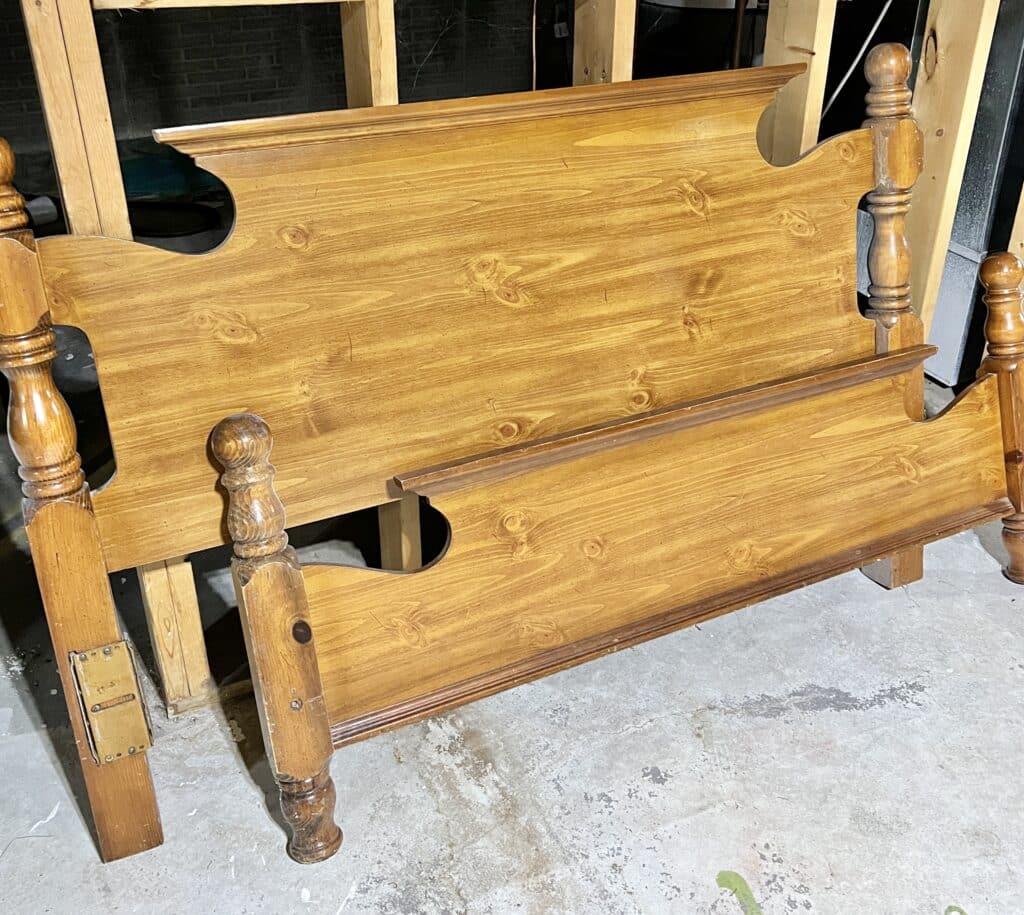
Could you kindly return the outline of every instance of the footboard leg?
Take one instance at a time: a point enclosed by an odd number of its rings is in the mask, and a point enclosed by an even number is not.
[[[1003,519],[1003,541],[1009,554],[1009,561],[1003,572],[1007,578],[1024,585],[1024,362],[1024,316],[1021,311],[1024,300],[1021,284],[1024,279],[1024,264],[1014,254],[1004,253],[988,257],[981,267],[981,280],[986,290],[984,298],[988,311],[985,329],[987,352],[979,373],[994,373],[998,379],[1008,497],[1016,511]]]
[[[864,67],[870,88],[867,98],[867,125],[873,132],[875,155],[875,189],[866,196],[874,224],[874,233],[868,254],[870,280],[868,316],[876,322],[876,353],[883,354],[923,343],[923,324],[910,305],[910,253],[906,230],[906,216],[910,208],[912,188],[922,169],[922,137],[911,111],[911,93],[908,84],[912,61],[909,50],[898,44],[883,44],[870,51]],[[870,579],[888,589],[912,583],[923,576],[923,546],[913,545],[861,568]],[[918,367],[903,395],[908,414],[916,419],[924,419],[924,367]]]
[[[334,820],[335,790],[328,770],[333,749],[302,574],[296,554],[288,544],[284,508],[273,487],[274,467],[268,462],[273,441],[265,421],[251,413],[227,417],[214,430],[211,441],[214,454],[224,468],[221,480],[230,497],[226,523],[234,543],[233,575],[268,758],[280,790],[282,810],[291,830],[288,853],[298,863],[316,863],[332,856],[339,849],[343,835]]]

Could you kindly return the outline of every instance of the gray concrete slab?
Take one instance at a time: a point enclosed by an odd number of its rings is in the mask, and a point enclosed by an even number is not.
[[[857,913],[1002,915],[1024,911],[1021,759],[1024,754],[1024,592],[998,574],[996,531],[985,529],[930,546],[925,580],[890,594],[854,572],[340,751],[332,764],[346,842],[338,858],[307,868],[289,862],[251,699],[173,722],[158,718],[151,760],[165,825],[166,845],[137,858],[102,866],[76,804],[70,744],[49,647],[38,615],[28,619],[7,601],[0,608],[0,829],[0,912],[11,915],[57,912],[362,913]]]

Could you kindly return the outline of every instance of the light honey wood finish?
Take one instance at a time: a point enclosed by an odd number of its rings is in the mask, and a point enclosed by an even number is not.
[[[163,133],[228,183],[237,203],[237,224],[227,242],[209,255],[185,256],[106,239],[47,239],[41,244],[48,287],[58,319],[84,327],[93,342],[117,460],[116,478],[96,498],[111,568],[148,562],[221,543],[222,502],[211,486],[205,439],[219,418],[237,411],[258,411],[274,429],[288,459],[277,485],[296,525],[391,500],[398,494],[387,483],[402,468],[425,466],[873,354],[873,322],[862,319],[855,306],[855,212],[859,198],[875,184],[872,133],[866,128],[829,141],[793,167],[779,171],[763,162],[753,138],[762,107],[796,70],[783,68],[304,116]],[[137,337],[124,313],[145,324],[150,344],[145,361],[138,360]],[[779,277],[778,263],[801,263],[801,272]],[[183,358],[193,367],[184,390],[179,368]],[[157,515],[143,507],[152,498],[164,508]]]
[[[945,264],[999,6],[999,0],[980,0],[967,6],[960,0],[930,0],[922,53],[914,89],[914,111],[924,133],[924,171],[915,204],[908,218],[908,233],[915,256],[913,268],[914,305],[923,320],[926,334],[931,326]]]
[[[349,108],[398,104],[398,86],[394,4],[393,0],[355,0],[341,4],[342,33],[347,101]]]
[[[199,606],[191,564],[180,557],[139,567],[140,585],[146,617],[168,714],[173,718],[207,705],[216,698],[217,692],[209,667]]]
[[[131,239],[131,231],[109,107],[89,0],[23,0],[22,7],[63,203],[70,230],[75,233]]]
[[[266,424],[257,416],[246,414],[229,417],[218,424],[211,438],[212,451],[224,469],[221,481],[229,496],[227,524],[234,543],[233,577],[268,758],[281,792],[281,808],[291,830],[287,853],[299,863],[315,863],[336,854],[343,835],[334,822],[335,789],[328,770],[332,748],[314,641],[299,563],[284,531],[285,511],[273,488],[274,468],[268,461],[273,442]]]
[[[1008,247],[1008,253],[1013,254],[1019,258],[1024,258],[1024,190],[1022,190],[1010,236]]]
[[[360,0],[92,0],[92,7],[97,10],[122,9],[165,9],[210,7],[281,5],[294,5],[300,3],[315,3],[354,4]]]
[[[1002,417],[1002,434],[1008,495],[1016,511],[1003,520],[1003,541],[1009,553],[1009,561],[1004,570],[1006,577],[1017,583],[1024,584],[1024,365],[1021,361],[1024,356],[1024,290],[1020,287],[1024,279],[1024,263],[1013,254],[1006,253],[987,257],[981,268],[981,280],[986,289],[984,300],[988,310],[985,330],[988,350],[980,371],[994,373],[998,379]]]
[[[806,64],[806,72],[781,90],[763,137],[763,147],[768,157],[776,164],[789,164],[817,143],[836,12],[837,0],[772,0],[768,12],[763,63],[768,66],[798,63]]]
[[[75,421],[52,379],[51,366],[57,353],[39,267],[20,197],[13,189],[14,158],[8,145],[0,139],[0,228],[8,234],[0,235],[0,369],[10,384],[7,423],[8,440],[18,462],[23,491],[26,528],[102,857],[109,861],[161,844],[162,833],[146,755],[141,753],[101,766],[92,758],[82,711],[72,677],[69,657],[121,639],[90,496],[76,448]]]
[[[584,85],[626,81],[632,78],[637,7],[637,0],[575,0],[573,75],[573,85]]]
[[[304,569],[325,694],[339,743],[683,625],[895,552],[895,548],[967,527],[1007,512],[996,379],[986,376],[937,421],[921,422],[908,418],[901,394],[908,380],[900,375],[872,379],[846,388],[807,380],[806,396],[732,417],[707,415],[702,423],[498,477],[465,477],[464,488],[440,492],[431,499],[453,529],[448,553],[423,572],[397,576],[359,569],[319,566]]]

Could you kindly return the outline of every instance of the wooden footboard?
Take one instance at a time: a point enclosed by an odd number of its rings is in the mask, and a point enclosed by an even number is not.
[[[429,496],[451,525],[450,548],[431,568],[409,575],[321,565],[303,569],[334,744],[339,745],[592,657],[861,565],[870,560],[1001,516],[1012,510],[1006,496],[996,379],[985,376],[939,419],[915,422],[907,414],[904,395],[929,347],[916,348],[559,437],[399,477],[402,486]]]

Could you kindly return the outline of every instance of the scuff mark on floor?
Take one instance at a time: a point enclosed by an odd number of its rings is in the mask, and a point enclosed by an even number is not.
[[[795,711],[813,713],[830,711],[839,712],[864,711],[883,707],[892,704],[899,704],[909,707],[919,707],[923,704],[918,699],[927,689],[922,683],[915,681],[903,681],[865,696],[857,696],[839,688],[808,684],[778,696],[763,694],[742,699],[710,704],[706,709],[732,715],[760,718],[778,718]]]

